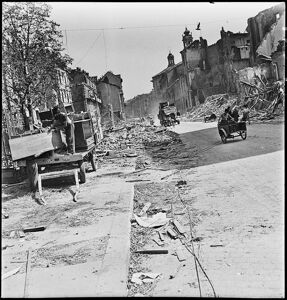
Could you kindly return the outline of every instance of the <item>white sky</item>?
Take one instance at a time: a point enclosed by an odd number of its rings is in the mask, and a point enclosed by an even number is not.
[[[261,11],[276,5],[281,2],[216,2],[212,4],[207,2],[70,2],[47,2],[52,8],[52,19],[61,25],[60,29],[65,31],[63,41],[68,53],[74,60],[72,67],[80,67],[90,73],[90,76],[101,76],[109,70],[116,74],[121,74],[123,81],[123,88],[125,101],[139,94],[147,93],[152,90],[151,77],[167,67],[167,56],[170,50],[174,55],[176,64],[182,59],[180,53],[182,49],[182,34],[186,26],[192,33],[195,40],[200,37],[200,31],[195,30],[197,23],[201,23],[201,36],[207,40],[208,45],[215,43],[220,37],[220,31],[222,26],[227,30],[234,32],[244,32],[247,26],[247,19],[254,16]],[[106,29],[120,27],[148,27],[146,28]],[[104,28],[106,30],[90,30]]]

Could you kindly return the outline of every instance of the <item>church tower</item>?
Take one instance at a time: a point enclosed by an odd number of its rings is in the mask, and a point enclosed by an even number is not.
[[[182,39],[184,47],[185,50],[193,41],[193,38],[191,33],[190,32],[186,27],[183,36],[182,34]]]

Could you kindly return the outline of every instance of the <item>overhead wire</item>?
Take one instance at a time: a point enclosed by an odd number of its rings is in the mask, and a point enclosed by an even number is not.
[[[105,55],[105,61],[106,71],[107,69],[107,52],[106,45],[105,34],[104,29],[102,30],[103,36],[104,47]]]
[[[168,27],[180,27],[195,26],[199,23],[186,23],[184,24],[169,24],[161,25],[141,26],[131,26],[123,27],[125,26],[115,27],[95,28],[88,28],[68,29],[64,29],[62,30],[71,31],[94,31],[113,30],[117,30],[136,29],[157,28]],[[229,22],[230,20],[224,20],[220,19],[222,20],[216,20],[208,22],[201,22],[201,25],[210,24],[219,22],[223,23],[225,22]],[[233,18],[232,20],[246,20],[246,18]]]
[[[90,51],[94,46],[100,36],[101,36],[102,32],[96,37],[96,38],[89,49],[88,50],[85,54],[76,64],[78,64],[83,61],[83,58],[84,60]]]

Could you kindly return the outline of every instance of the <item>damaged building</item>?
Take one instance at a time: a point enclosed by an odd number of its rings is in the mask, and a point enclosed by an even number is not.
[[[124,98],[122,86],[122,79],[120,75],[116,75],[109,71],[96,81],[97,88],[99,96],[103,103],[103,115],[107,111],[109,111],[108,106],[112,110],[113,116],[119,119],[124,119]]]
[[[72,94],[73,106],[76,113],[85,112],[89,112],[91,115],[94,124],[96,124],[95,129],[96,136],[95,137],[98,142],[103,138],[103,134],[101,126],[101,118],[100,107],[102,102],[100,98],[98,97],[97,88],[96,84],[93,81],[88,72],[84,71],[79,68],[76,68],[69,73]]]
[[[196,106],[204,102],[206,97],[211,95],[223,93],[240,93],[240,80],[244,79],[256,84],[256,80],[251,80],[255,75],[261,77],[266,77],[266,80],[281,80],[285,78],[285,34],[284,30],[285,10],[285,4],[283,3],[263,11],[253,18],[248,18],[248,26],[245,32],[236,32],[227,31],[222,27],[220,32],[221,38],[214,44],[208,46],[206,39],[202,38],[194,40],[191,32],[186,28],[182,36],[183,48],[181,52],[182,62],[175,64],[171,52],[168,57],[168,67],[159,73],[152,77],[153,86],[155,93],[155,101],[161,102],[168,101],[175,104],[178,110],[183,113],[189,110],[189,108]]]
[[[182,62],[175,64],[173,54],[169,53],[168,57],[167,55],[168,64],[167,68],[162,71],[154,76],[153,76],[152,80],[154,92],[155,102],[165,102],[174,103],[177,108],[180,112],[185,112],[191,105],[191,104],[187,95],[187,86],[186,77],[184,73],[184,67]]]
[[[129,118],[143,117],[148,116],[155,117],[158,113],[158,105],[159,104],[154,101],[155,97],[154,95],[154,90],[149,93],[138,95],[124,103],[125,111],[125,115]]]
[[[160,102],[164,101],[168,101],[175,104],[178,110],[183,113],[193,107],[203,103],[206,97],[213,94],[232,92],[237,92],[234,70],[244,68],[250,65],[249,58],[250,42],[248,33],[233,33],[229,31],[225,32],[223,27],[221,31],[221,39],[214,45],[208,46],[207,40],[202,38],[194,40],[191,32],[186,28],[182,36],[183,48],[181,52],[182,62],[175,65],[173,59],[171,52],[168,57],[168,67],[153,77],[152,81],[155,92],[156,100]]]
[[[207,40],[202,37],[194,40],[192,34],[186,27],[182,35],[183,50],[180,52],[182,61],[175,63],[173,54],[169,53],[167,57],[167,67],[152,77],[153,91],[148,97],[141,97],[142,103],[137,96],[127,102],[127,113],[140,117],[146,110],[146,103],[153,101],[157,105],[161,102],[167,102],[174,103],[178,111],[182,114],[203,103],[208,96],[227,93],[242,95],[242,80],[248,83],[257,85],[260,80],[268,81],[285,80],[285,4],[283,3],[258,13],[255,17],[249,18],[245,32],[232,32],[221,27],[220,39],[212,45],[207,45]]]
[[[271,74],[269,74],[277,80],[285,80],[285,3],[280,4],[260,12],[254,17],[248,19],[248,25],[247,30],[250,35],[250,46],[251,44],[250,58],[252,66],[257,64],[266,63],[270,64]]]

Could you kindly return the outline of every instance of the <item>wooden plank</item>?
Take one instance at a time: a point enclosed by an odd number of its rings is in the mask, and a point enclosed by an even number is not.
[[[43,133],[26,136],[10,139],[9,142],[12,157],[13,161],[14,161],[31,156],[37,155],[44,152],[61,148],[62,146],[62,139],[60,134],[58,131],[54,131],[50,133]]]
[[[53,178],[64,176],[74,175],[74,173],[75,167],[74,169],[58,171],[54,171],[45,173],[41,173],[41,175],[42,179]],[[76,170],[79,170],[77,167]]]
[[[26,272],[25,276],[24,291],[24,298],[27,298],[28,296],[28,292],[29,278],[31,266],[31,252],[32,252],[30,248],[28,251],[27,249],[27,255]]]
[[[23,266],[19,267],[10,271],[6,273],[1,276],[1,280],[3,280],[19,272],[19,271],[22,267]]]
[[[82,153],[70,155],[52,156],[47,158],[39,158],[35,159],[35,161],[38,165],[39,166],[52,165],[54,164],[67,163],[77,162],[81,161],[86,154],[85,151],[82,155]]]
[[[29,232],[33,232],[44,231],[46,228],[46,226],[37,226],[39,227],[25,228],[23,230],[24,233]]]

